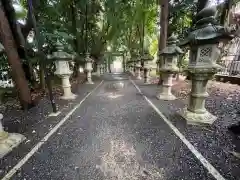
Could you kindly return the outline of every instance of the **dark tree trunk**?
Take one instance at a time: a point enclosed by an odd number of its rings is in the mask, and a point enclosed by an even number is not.
[[[166,47],[167,39],[168,23],[169,7],[169,1],[167,0],[161,0],[160,3],[161,8],[160,27],[161,27],[160,32],[159,46],[158,49],[159,52]],[[161,73],[159,76],[159,80],[158,85],[161,85],[162,83]],[[161,57],[159,57],[159,60],[160,68],[162,63]]]
[[[0,6],[0,33],[1,41],[4,47],[5,47],[5,51],[7,56],[8,62],[12,69],[12,76],[19,94],[20,100],[22,105],[24,109],[27,109],[32,103],[30,91],[22,66],[17,50],[15,42],[9,23],[2,6]]]
[[[72,29],[73,29],[72,33],[74,34],[75,38],[73,42],[74,48],[76,53],[79,54],[79,42],[77,28],[77,18],[76,20],[77,15],[76,4],[76,0],[72,1],[71,7],[72,11],[71,10],[72,25]],[[79,69],[80,65],[78,61],[79,59],[77,59],[76,57],[74,66],[73,71],[73,77],[79,77],[80,74]]]

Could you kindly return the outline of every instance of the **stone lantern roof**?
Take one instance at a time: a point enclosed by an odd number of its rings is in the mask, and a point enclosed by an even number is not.
[[[141,59],[143,62],[148,61],[152,61],[153,59],[153,55],[152,57],[148,51],[144,51],[143,56],[142,55]]]
[[[58,61],[60,61],[73,60],[75,58],[74,55],[68,54],[68,53],[64,51],[64,47],[63,47],[62,43],[61,43],[58,41],[57,40],[56,46],[56,50],[57,51],[53,52],[53,56],[50,56],[50,59],[54,59]]]
[[[194,31],[190,32],[189,36],[181,43],[181,46],[190,45],[214,44],[215,44],[223,40],[230,40],[234,37],[233,33],[235,29],[228,27],[224,27],[218,24],[215,19],[215,15],[217,11],[217,10],[216,6],[209,6],[208,4],[197,14],[196,19],[197,21],[195,26]]]
[[[176,36],[174,35],[173,35],[169,37],[167,43],[167,47],[166,47],[161,51],[160,51],[159,55],[165,56],[170,55],[175,55],[182,54],[184,53],[181,48],[176,45],[178,42],[178,40]]]

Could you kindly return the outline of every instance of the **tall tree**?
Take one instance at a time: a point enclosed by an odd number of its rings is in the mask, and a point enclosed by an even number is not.
[[[160,33],[159,48],[159,52],[166,47],[167,39],[168,29],[168,25],[169,9],[169,1],[167,0],[160,0],[160,2],[159,2],[161,7],[160,24]],[[160,73],[159,83],[158,83],[159,85],[162,84],[161,74]],[[161,57],[159,57],[159,61],[160,65],[162,63],[161,61]]]
[[[16,85],[16,87],[19,93],[21,103],[24,109],[27,109],[32,103],[30,91],[22,66],[17,50],[16,44],[7,18],[5,12],[2,5],[1,7],[0,5],[0,35],[1,41],[5,49],[5,50],[9,64],[10,65],[12,70],[11,69],[13,79]]]

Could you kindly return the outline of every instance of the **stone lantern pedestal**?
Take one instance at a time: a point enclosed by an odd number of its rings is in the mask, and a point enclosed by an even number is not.
[[[215,6],[209,6],[209,3],[206,3],[205,7],[197,14],[196,20],[195,30],[189,34],[189,36],[182,43],[183,47],[185,45],[190,47],[190,59],[187,71],[188,72],[192,82],[192,86],[189,98],[189,102],[187,108],[182,110],[181,114],[186,120],[188,124],[212,124],[217,118],[213,115],[208,112],[205,107],[205,100],[208,95],[207,90],[207,82],[211,79],[213,75],[221,69],[220,65],[216,64],[216,60],[220,57],[220,51],[218,46],[221,41],[230,40],[233,38],[231,28],[224,27],[219,25],[215,22],[215,15],[217,10]]]
[[[161,75],[163,82],[160,88],[160,92],[157,96],[158,99],[165,100],[175,100],[176,98],[172,93],[171,91],[173,83],[172,85],[172,76],[173,76],[172,72],[165,72],[161,71],[162,73],[162,77]]]
[[[149,76],[150,72],[150,67],[148,66],[144,66],[144,84],[150,84],[150,74]]]
[[[188,124],[200,124],[198,123],[212,124],[217,118],[206,110],[205,105],[205,100],[208,96],[207,89],[207,85],[208,81],[212,78],[219,68],[220,67],[211,67],[213,68],[199,69],[188,69],[188,72],[191,78],[192,84],[189,100],[188,106],[187,108],[182,110],[181,115],[186,119]]]
[[[86,74],[86,78],[87,76],[86,80],[87,78],[86,84],[94,84],[92,80],[92,74],[93,66],[92,68],[93,61],[90,57],[90,55],[88,52],[86,55],[86,60],[85,58],[86,64],[85,68]]]
[[[2,127],[2,122],[3,116],[4,115],[0,114],[0,159],[1,159],[10,152],[21,143],[26,139],[26,137],[20,134],[16,133],[9,133],[5,131],[4,130],[3,125]]]
[[[168,38],[167,47],[163,49],[160,53],[161,54],[159,55],[163,57],[163,61],[162,65],[159,70],[161,74],[161,77],[163,81],[161,86],[160,88],[160,92],[157,96],[158,99],[167,100],[174,100],[177,98],[172,94],[171,90],[173,83],[172,85],[172,80],[173,74],[178,72],[179,70],[179,68],[177,66],[178,56],[183,53],[181,49],[177,46],[176,47],[177,39],[176,37],[172,35],[172,36]]]
[[[78,96],[74,94],[73,94],[71,90],[71,86],[70,81],[69,79],[72,73],[72,72],[69,67],[69,63],[68,61],[72,59],[72,56],[63,51],[63,46],[62,48],[61,44],[57,44],[57,51],[53,53],[53,58],[57,60],[55,61],[56,69],[55,74],[61,78],[62,82],[63,94],[64,95],[59,98],[66,100],[71,100],[76,98]]]

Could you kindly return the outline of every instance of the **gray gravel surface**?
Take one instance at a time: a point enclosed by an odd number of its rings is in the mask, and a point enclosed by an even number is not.
[[[121,75],[106,75],[104,84],[86,100],[83,104],[65,123],[40,149],[21,169],[12,179],[43,180],[96,180],[173,180],[212,180],[214,179],[194,156],[158,115],[137,92],[133,85],[127,80],[127,76]]]
[[[143,93],[145,95],[152,101],[167,118],[173,122],[173,123],[187,138],[226,179],[231,180],[238,180],[240,176],[240,159],[234,156],[235,152],[240,152],[240,144],[239,137],[235,136],[228,131],[227,127],[239,121],[240,120],[239,109],[240,86],[212,81],[209,82],[208,89],[210,95],[207,99],[206,104],[206,109],[219,118],[213,123],[215,124],[204,126],[197,126],[187,125],[186,122],[178,113],[182,108],[187,106],[188,100],[188,94],[190,91],[190,82],[186,81],[182,81],[179,83],[174,85],[173,92],[179,99],[172,101],[164,101],[156,99],[156,95],[160,88],[155,84],[146,86],[140,81],[136,81]]]

